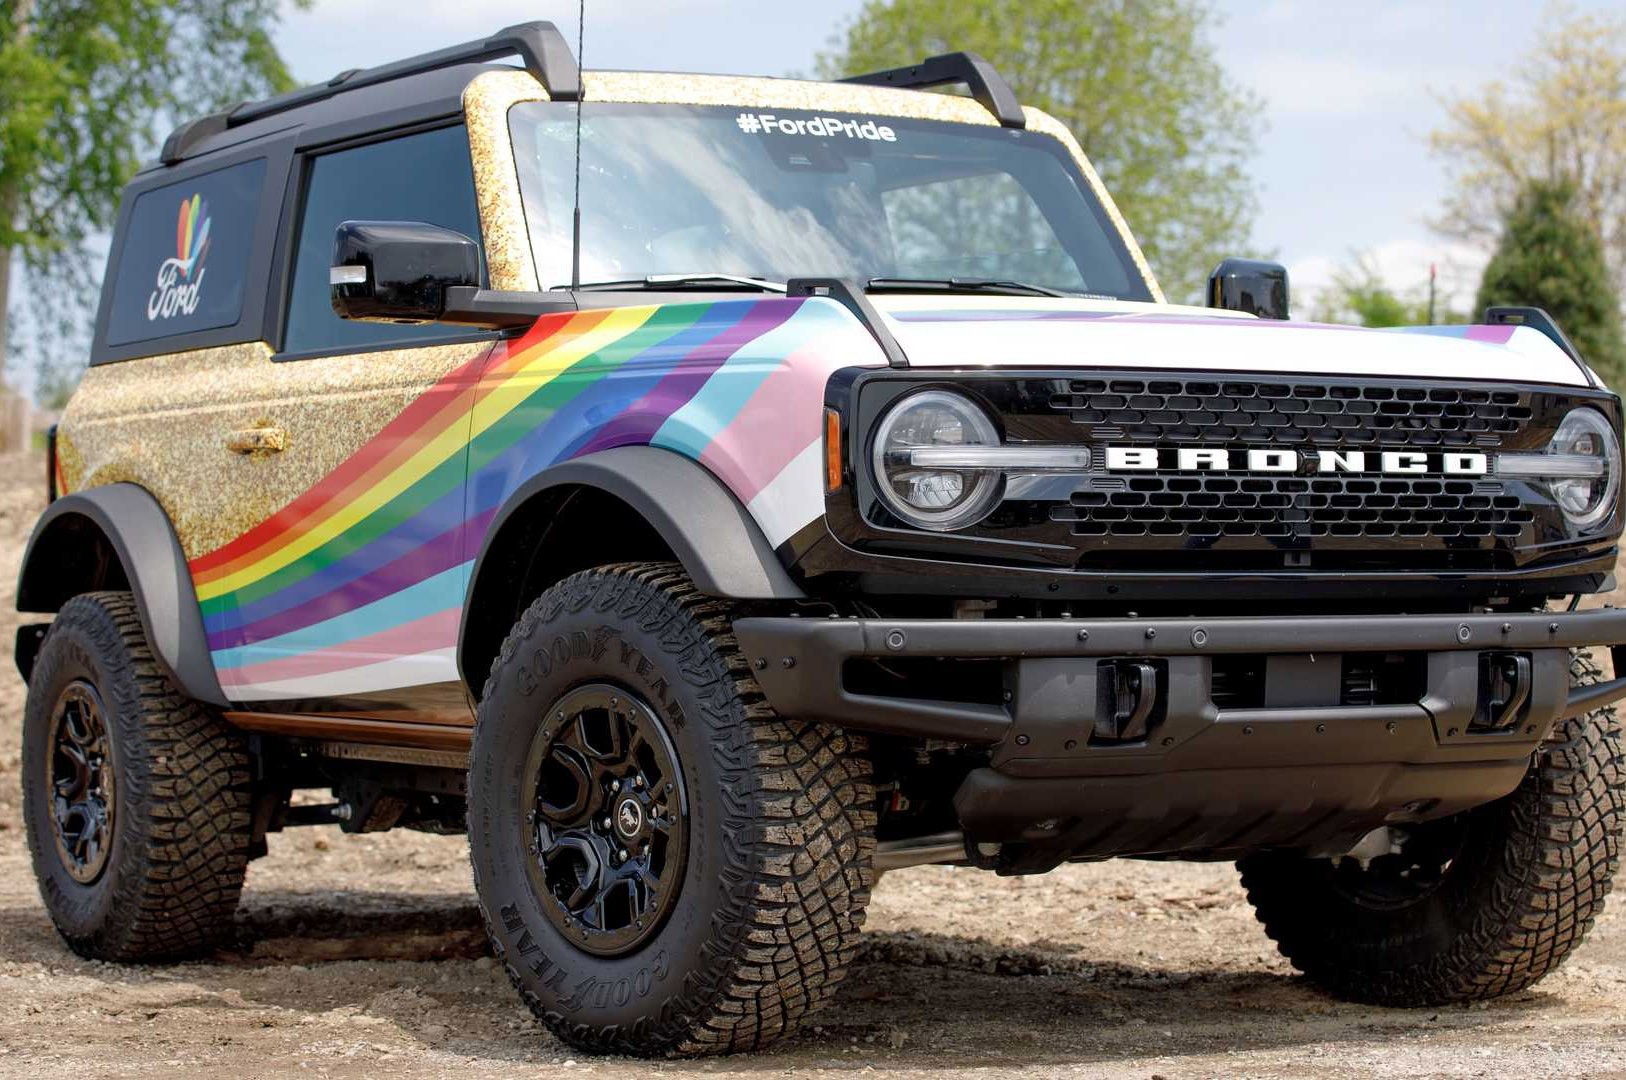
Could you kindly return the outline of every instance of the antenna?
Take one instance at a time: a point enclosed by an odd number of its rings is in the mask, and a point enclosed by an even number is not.
[[[571,290],[575,291],[580,288],[582,219],[581,206],[581,142],[583,93],[579,91],[576,100],[574,199],[572,225]],[[579,4],[577,61],[578,73],[578,87],[581,83],[585,25],[585,0],[580,0]]]

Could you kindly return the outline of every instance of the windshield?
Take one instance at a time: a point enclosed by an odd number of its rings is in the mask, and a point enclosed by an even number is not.
[[[1137,300],[1152,299],[1120,238],[1063,145],[1051,137],[1021,130],[889,117],[753,109],[588,102],[583,115],[581,280],[585,283],[671,274],[727,274],[779,280],[802,276],[1016,281],[1067,292]],[[570,277],[575,113],[568,103],[528,102],[511,109],[510,126],[533,251],[544,288],[566,285]]]

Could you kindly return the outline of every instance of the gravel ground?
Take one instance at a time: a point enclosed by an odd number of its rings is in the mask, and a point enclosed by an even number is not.
[[[978,1076],[1587,1076],[1626,1073],[1626,915],[1613,907],[1564,969],[1532,990],[1492,1004],[1414,1012],[1341,1005],[1296,978],[1254,922],[1230,865],[1123,862],[1073,867],[1036,879],[1001,879],[964,870],[923,868],[887,875],[877,888],[864,951],[837,1002],[802,1037],[765,1056],[636,1065],[658,1073],[751,1076],[768,1073],[961,1073]],[[403,1076],[628,1075],[632,1062],[578,1057],[533,1022],[484,948],[461,839],[407,833],[352,838],[329,828],[272,836],[269,857],[252,865],[232,946],[204,962],[158,969],[81,962],[59,943],[38,901],[18,821],[18,726],[24,688],[0,672],[0,1076]],[[6,623],[21,544],[38,510],[36,458],[0,459],[0,623]]]

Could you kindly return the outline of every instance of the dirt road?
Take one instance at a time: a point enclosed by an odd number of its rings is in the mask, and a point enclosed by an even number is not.
[[[925,868],[888,875],[877,888],[866,949],[835,1006],[798,1040],[765,1056],[635,1066],[663,1074],[964,1073],[979,1076],[1578,1076],[1626,1072],[1626,904],[1611,909],[1570,964],[1532,991],[1489,1005],[1411,1013],[1350,1006],[1325,998],[1293,975],[1255,924],[1230,866],[1123,862],[1077,867],[1035,879],[999,879],[962,870]],[[0,1076],[627,1076],[632,1062],[577,1057],[532,1021],[484,950],[461,840],[408,834],[348,838],[331,829],[299,830],[271,838],[271,855],[253,865],[233,945],[208,961],[166,968],[124,968],[80,961],[59,944],[39,904],[18,822],[17,746],[22,684],[0,671]],[[36,506],[37,460],[0,458],[0,632],[10,641],[11,582]]]

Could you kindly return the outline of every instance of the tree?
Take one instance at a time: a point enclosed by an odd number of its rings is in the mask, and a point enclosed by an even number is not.
[[[1207,36],[1215,18],[1206,0],[1026,0],[1020,5],[981,0],[869,0],[816,63],[820,76],[835,77],[891,67],[948,51],[964,50],[982,53],[1009,81],[1021,101],[1049,112],[1071,129],[1115,198],[1170,298],[1198,299],[1208,273],[1223,256],[1242,252],[1257,205],[1255,186],[1246,168],[1260,124],[1260,101],[1233,83],[1219,65]]]
[[[1342,267],[1334,272],[1331,285],[1317,297],[1310,316],[1314,322],[1344,323],[1376,328],[1465,322],[1465,318],[1445,303],[1437,300],[1431,313],[1427,285],[1412,289],[1396,289],[1385,280],[1372,256],[1364,253],[1357,257],[1353,265]]]
[[[25,273],[33,330],[46,338],[80,344],[96,302],[95,240],[110,228],[121,188],[156,144],[159,126],[204,114],[230,101],[287,88],[292,81],[268,34],[282,6],[275,0],[0,0],[0,358],[4,358],[17,292],[11,287],[14,262]],[[42,383],[61,386],[63,371],[50,369],[73,360],[43,355]]]
[[[1599,234],[1615,291],[1626,292],[1626,15],[1580,14],[1566,4],[1554,3],[1533,23],[1540,29],[1510,85],[1493,81],[1471,96],[1445,102],[1449,124],[1431,135],[1431,148],[1446,161],[1456,187],[1437,226],[1448,234],[1489,244],[1520,195],[1533,182],[1566,182],[1574,186],[1578,211]]]
[[[1583,357],[1612,387],[1626,386],[1626,357],[1618,298],[1610,280],[1599,239],[1579,209],[1576,191],[1570,184],[1539,181],[1529,184],[1505,219],[1500,244],[1485,270],[1476,302],[1478,310],[1493,305],[1539,306],[1552,315]]]

